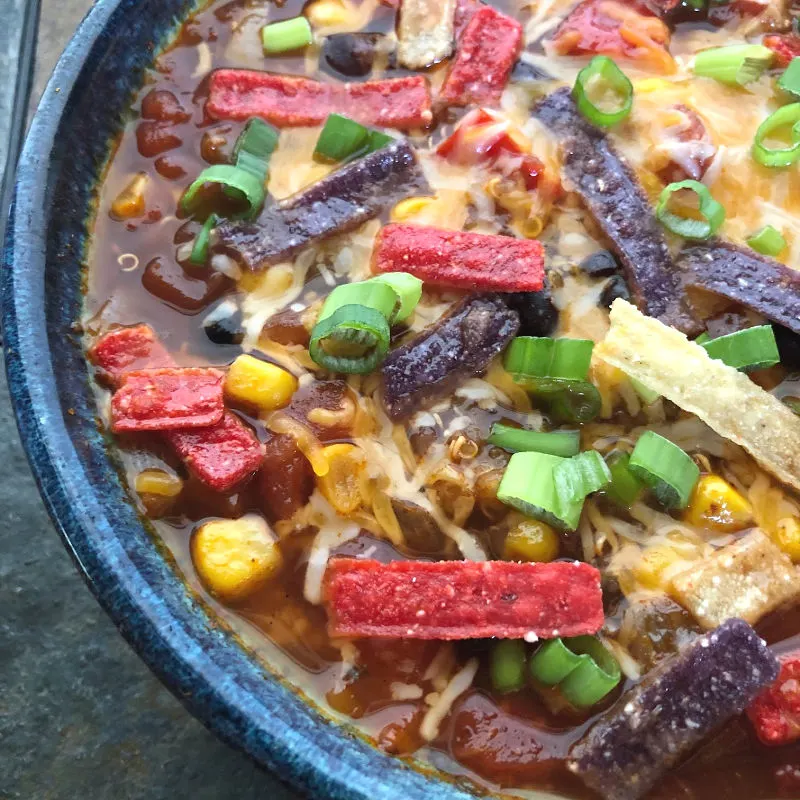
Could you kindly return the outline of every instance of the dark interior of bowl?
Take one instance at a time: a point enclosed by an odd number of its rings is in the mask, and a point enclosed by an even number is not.
[[[216,733],[315,798],[468,798],[468,793],[382,754],[325,719],[256,661],[210,617],[165,559],[128,500],[103,435],[98,430],[95,405],[76,323],[82,305],[82,259],[95,186],[130,98],[158,45],[193,4],[184,0],[99,0],[62,57],[38,110],[22,155],[7,237],[3,278],[3,319],[8,375],[21,435],[43,497],[58,528],[95,595],[136,650],[185,704]]]

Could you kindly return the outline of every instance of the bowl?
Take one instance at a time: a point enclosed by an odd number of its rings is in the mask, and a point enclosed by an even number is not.
[[[119,475],[110,442],[98,427],[97,410],[76,324],[81,314],[87,222],[111,142],[155,52],[194,5],[186,0],[98,0],[61,57],[35,115],[20,159],[6,239],[2,277],[2,314],[9,385],[21,437],[45,504],[65,544],[95,596],[134,649],[189,710],[220,737],[311,797],[338,800],[467,800],[473,793],[380,752],[354,733],[330,721],[239,644],[184,583],[130,501]]]

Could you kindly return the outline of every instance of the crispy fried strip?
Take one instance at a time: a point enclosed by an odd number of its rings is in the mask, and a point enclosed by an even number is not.
[[[786,484],[800,491],[800,419],[780,401],[762,389],[745,375],[719,361],[710,358],[702,347],[687,340],[683,334],[641,314],[634,306],[618,298],[611,307],[611,328],[604,341],[595,347],[594,354],[701,419],[720,435],[742,446],[765,468]]]

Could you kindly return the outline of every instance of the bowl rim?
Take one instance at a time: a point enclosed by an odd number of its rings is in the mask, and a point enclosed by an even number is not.
[[[0,294],[7,379],[20,437],[40,493],[58,533],[93,594],[131,646],[157,676],[196,717],[222,739],[305,794],[337,800],[395,800],[400,794],[409,800],[468,800],[476,794],[385,754],[319,712],[287,684],[261,666],[235,639],[214,626],[212,618],[173,571],[172,577],[188,600],[178,612],[161,601],[154,577],[129,557],[98,497],[87,489],[80,454],[68,431],[58,395],[45,320],[45,280],[48,192],[54,141],[78,79],[102,44],[101,39],[120,14],[141,12],[136,0],[96,0],[63,52],[38,104],[18,164],[0,275]],[[43,341],[48,357],[42,359]]]

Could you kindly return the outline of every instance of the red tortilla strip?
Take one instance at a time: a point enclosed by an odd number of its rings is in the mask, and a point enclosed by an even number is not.
[[[780,658],[781,670],[777,680],[760,694],[747,710],[747,714],[753,725],[759,739],[766,745],[783,745],[800,739],[800,652],[794,652]]]
[[[342,113],[364,124],[392,128],[424,127],[432,121],[431,101],[427,80],[422,75],[358,83],[325,83],[305,78],[238,69],[218,69],[211,74],[206,110],[213,119],[242,120],[257,116],[279,127],[311,126],[321,124],[330,113]]]
[[[221,421],[224,412],[223,373],[213,369],[187,368],[163,368],[129,372],[124,375],[121,386],[114,394],[111,405],[112,431],[117,432],[171,430],[186,428],[208,427]]]
[[[221,492],[230,491],[260,468],[264,453],[263,447],[253,431],[235,414],[227,410],[221,421],[211,427],[194,430],[179,430],[164,431],[163,435],[191,471],[214,491]]]
[[[488,6],[484,6],[475,12],[464,29],[458,43],[456,57],[442,87],[440,97],[446,103],[452,105],[467,105],[471,103],[483,105],[497,105],[521,50],[522,42],[522,26],[518,21]]]
[[[537,563],[448,561],[439,562],[397,561],[385,564],[374,560],[336,558],[331,561],[325,576],[324,596],[329,615],[329,627],[332,636],[450,640],[493,637],[506,638],[573,636],[598,632],[604,621],[599,571],[593,566],[578,562]]]
[[[502,292],[541,291],[544,279],[544,250],[540,242],[502,236],[460,232],[432,227],[403,224],[389,224],[381,230],[373,252],[372,270],[377,273],[407,272],[430,284],[476,291],[498,291]]]
[[[88,357],[99,369],[102,377],[109,383],[115,386],[119,384],[124,374],[129,371],[173,366],[175,362],[164,346],[160,343],[151,327],[143,324],[130,327],[124,327],[113,329],[98,339],[88,351]]]

